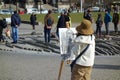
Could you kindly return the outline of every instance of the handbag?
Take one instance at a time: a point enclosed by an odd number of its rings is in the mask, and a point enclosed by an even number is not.
[[[82,56],[83,54],[88,48],[90,44],[88,44],[86,48],[75,58],[75,61],[74,59],[70,65],[71,69],[71,72],[78,58]]]

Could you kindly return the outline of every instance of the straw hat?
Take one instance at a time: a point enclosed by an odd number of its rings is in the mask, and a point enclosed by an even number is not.
[[[88,20],[84,19],[86,20],[84,20],[80,23],[82,24],[76,27],[77,32],[81,34],[90,35],[94,33],[93,29],[92,28],[92,23]]]

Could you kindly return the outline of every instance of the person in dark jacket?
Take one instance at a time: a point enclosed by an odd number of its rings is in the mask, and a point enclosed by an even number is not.
[[[84,14],[84,18],[90,21],[91,22],[93,22],[91,11],[89,8],[86,13],[85,11]]]
[[[70,27],[69,21],[70,23],[69,13],[65,11],[64,15],[65,19],[65,26],[66,28]],[[69,27],[68,25],[69,23]]]
[[[118,27],[119,19],[119,15],[116,10],[113,14],[113,18],[112,22],[114,23],[114,28],[115,34],[118,34]]]
[[[2,42],[3,41],[4,43],[3,35],[3,28],[1,24],[2,24],[2,19],[0,19],[0,42]]]
[[[59,28],[66,28],[65,25],[65,19],[64,12],[61,12],[61,14],[58,20],[57,24],[57,28],[56,33],[59,39]]]
[[[30,23],[32,26],[33,30],[35,30],[36,18],[36,16],[33,12],[30,17]]]
[[[97,38],[101,38],[101,28],[103,23],[102,19],[102,15],[100,14],[99,13],[96,21],[96,28],[97,26],[96,31]]]
[[[11,43],[17,43],[18,39],[18,29],[20,25],[21,21],[21,19],[17,12],[18,11],[14,11],[14,15],[13,13],[11,17],[11,22],[12,32],[12,36],[13,42]]]

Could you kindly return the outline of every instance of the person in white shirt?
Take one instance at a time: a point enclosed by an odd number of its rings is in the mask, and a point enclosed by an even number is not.
[[[77,35],[77,37],[73,40],[73,44],[74,44],[72,47],[72,49],[70,49],[70,53],[67,54],[71,54],[69,55],[71,56],[67,57],[67,61],[70,60],[76,59],[77,55],[78,56],[82,53],[82,54],[75,62],[75,63],[71,71],[71,80],[90,80],[91,77],[92,67],[94,65],[95,51],[95,36],[92,34],[94,34],[94,30],[92,28],[92,24],[88,19],[87,21],[86,19],[82,21],[80,25],[76,27]],[[82,51],[83,51],[84,51],[83,54]]]

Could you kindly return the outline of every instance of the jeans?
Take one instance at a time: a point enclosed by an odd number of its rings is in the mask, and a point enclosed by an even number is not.
[[[106,33],[106,35],[109,35],[109,22],[107,23],[105,23]]]
[[[59,28],[56,32],[57,37],[59,38]]]
[[[96,32],[97,35],[101,35],[101,27],[103,26],[97,25]]]
[[[18,28],[14,26],[12,26],[12,36],[13,42],[17,42],[18,40]]]
[[[44,34],[45,42],[50,42],[51,33],[51,29],[44,28]]]
[[[1,25],[0,28],[0,41],[3,40],[3,29]]]
[[[117,23],[114,23],[114,30],[116,34],[118,31]]]

